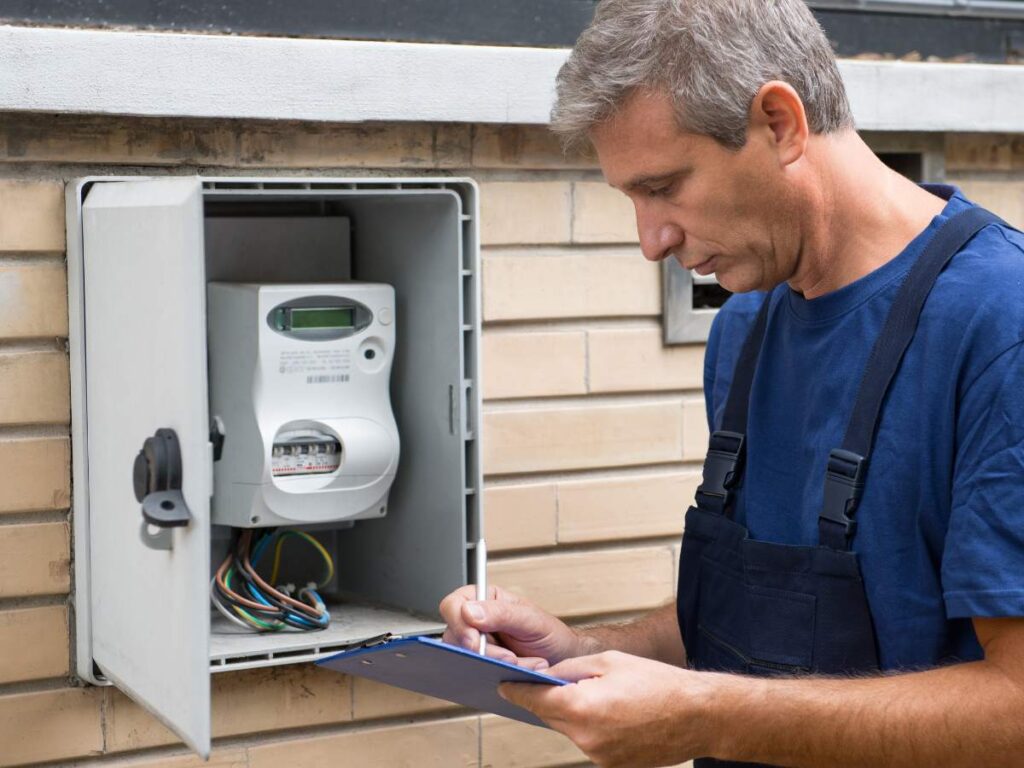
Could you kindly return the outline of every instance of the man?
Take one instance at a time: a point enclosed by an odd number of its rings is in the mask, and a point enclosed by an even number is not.
[[[577,683],[562,687],[504,685],[501,693],[570,737],[596,763],[608,766],[667,765],[693,758],[792,766],[987,766],[1024,764],[1024,567],[1024,236],[986,216],[953,190],[919,188],[883,166],[856,135],[838,71],[824,35],[801,0],[605,0],[560,73],[553,125],[571,142],[590,141],[608,182],[633,200],[643,254],[652,261],[670,257],[740,294],[729,301],[714,324],[706,356],[706,392],[713,439],[696,505],[687,513],[677,603],[627,624],[578,630],[498,588],[480,603],[466,587],[441,603],[449,641],[475,648],[480,631],[495,638],[488,652]]]

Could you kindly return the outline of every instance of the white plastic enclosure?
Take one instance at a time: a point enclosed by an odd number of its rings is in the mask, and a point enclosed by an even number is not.
[[[482,531],[479,413],[480,284],[477,188],[470,179],[386,179],[139,177],[90,177],[68,185],[67,206],[74,503],[76,673],[87,682],[118,685],[205,756],[210,750],[210,672],[311,661],[384,632],[403,635],[440,632],[439,599],[473,577],[470,550]],[[401,442],[401,457],[384,516],[315,530],[337,562],[331,627],[323,632],[254,634],[210,616],[209,580],[227,545],[229,529],[211,525],[210,504],[217,469],[211,443],[207,367],[207,286],[208,282],[323,283],[349,280],[389,284],[395,289],[395,341],[390,393]],[[191,516],[187,526],[165,529],[167,549],[152,548],[132,486],[132,465],[146,438],[163,428],[174,429],[182,446],[182,496]]]
[[[212,523],[236,527],[309,525],[379,517],[386,514],[387,496],[399,462],[399,440],[390,400],[390,377],[394,348],[394,289],[389,285],[349,281],[341,283],[287,284],[209,283],[207,295],[207,348],[211,416],[221,433],[220,457],[216,459],[211,517]],[[349,327],[292,329],[292,323],[323,323],[326,319]]]

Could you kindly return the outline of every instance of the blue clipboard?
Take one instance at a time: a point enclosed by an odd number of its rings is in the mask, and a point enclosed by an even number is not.
[[[321,660],[316,664],[348,674],[366,678],[528,723],[546,727],[542,721],[531,713],[502,699],[496,690],[500,682],[518,682],[565,686],[565,681],[475,653],[464,648],[453,646],[431,637],[417,636],[400,639],[377,639]]]

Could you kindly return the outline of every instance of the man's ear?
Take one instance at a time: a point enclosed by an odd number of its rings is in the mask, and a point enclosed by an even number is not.
[[[787,83],[780,81],[770,81],[760,88],[751,105],[748,128],[748,138],[760,134],[766,136],[775,148],[781,165],[788,165],[798,160],[804,155],[809,135],[809,128],[803,103],[794,88]]]

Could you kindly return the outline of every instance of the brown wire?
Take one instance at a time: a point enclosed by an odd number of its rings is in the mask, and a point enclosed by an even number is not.
[[[227,585],[224,577],[232,559],[232,555],[230,552],[225,560],[218,569],[215,575],[217,583],[221,589],[231,596],[235,600],[247,607],[251,607],[266,613],[270,607],[261,603],[256,602],[249,599],[236,592]]]
[[[314,618],[319,618],[323,615],[323,611],[307,603],[296,600],[281,592],[270,585],[255,571],[249,559],[249,545],[251,538],[251,531],[247,530],[241,540],[245,544],[239,547],[242,553],[242,566],[259,586],[273,595],[278,599],[300,610]]]

